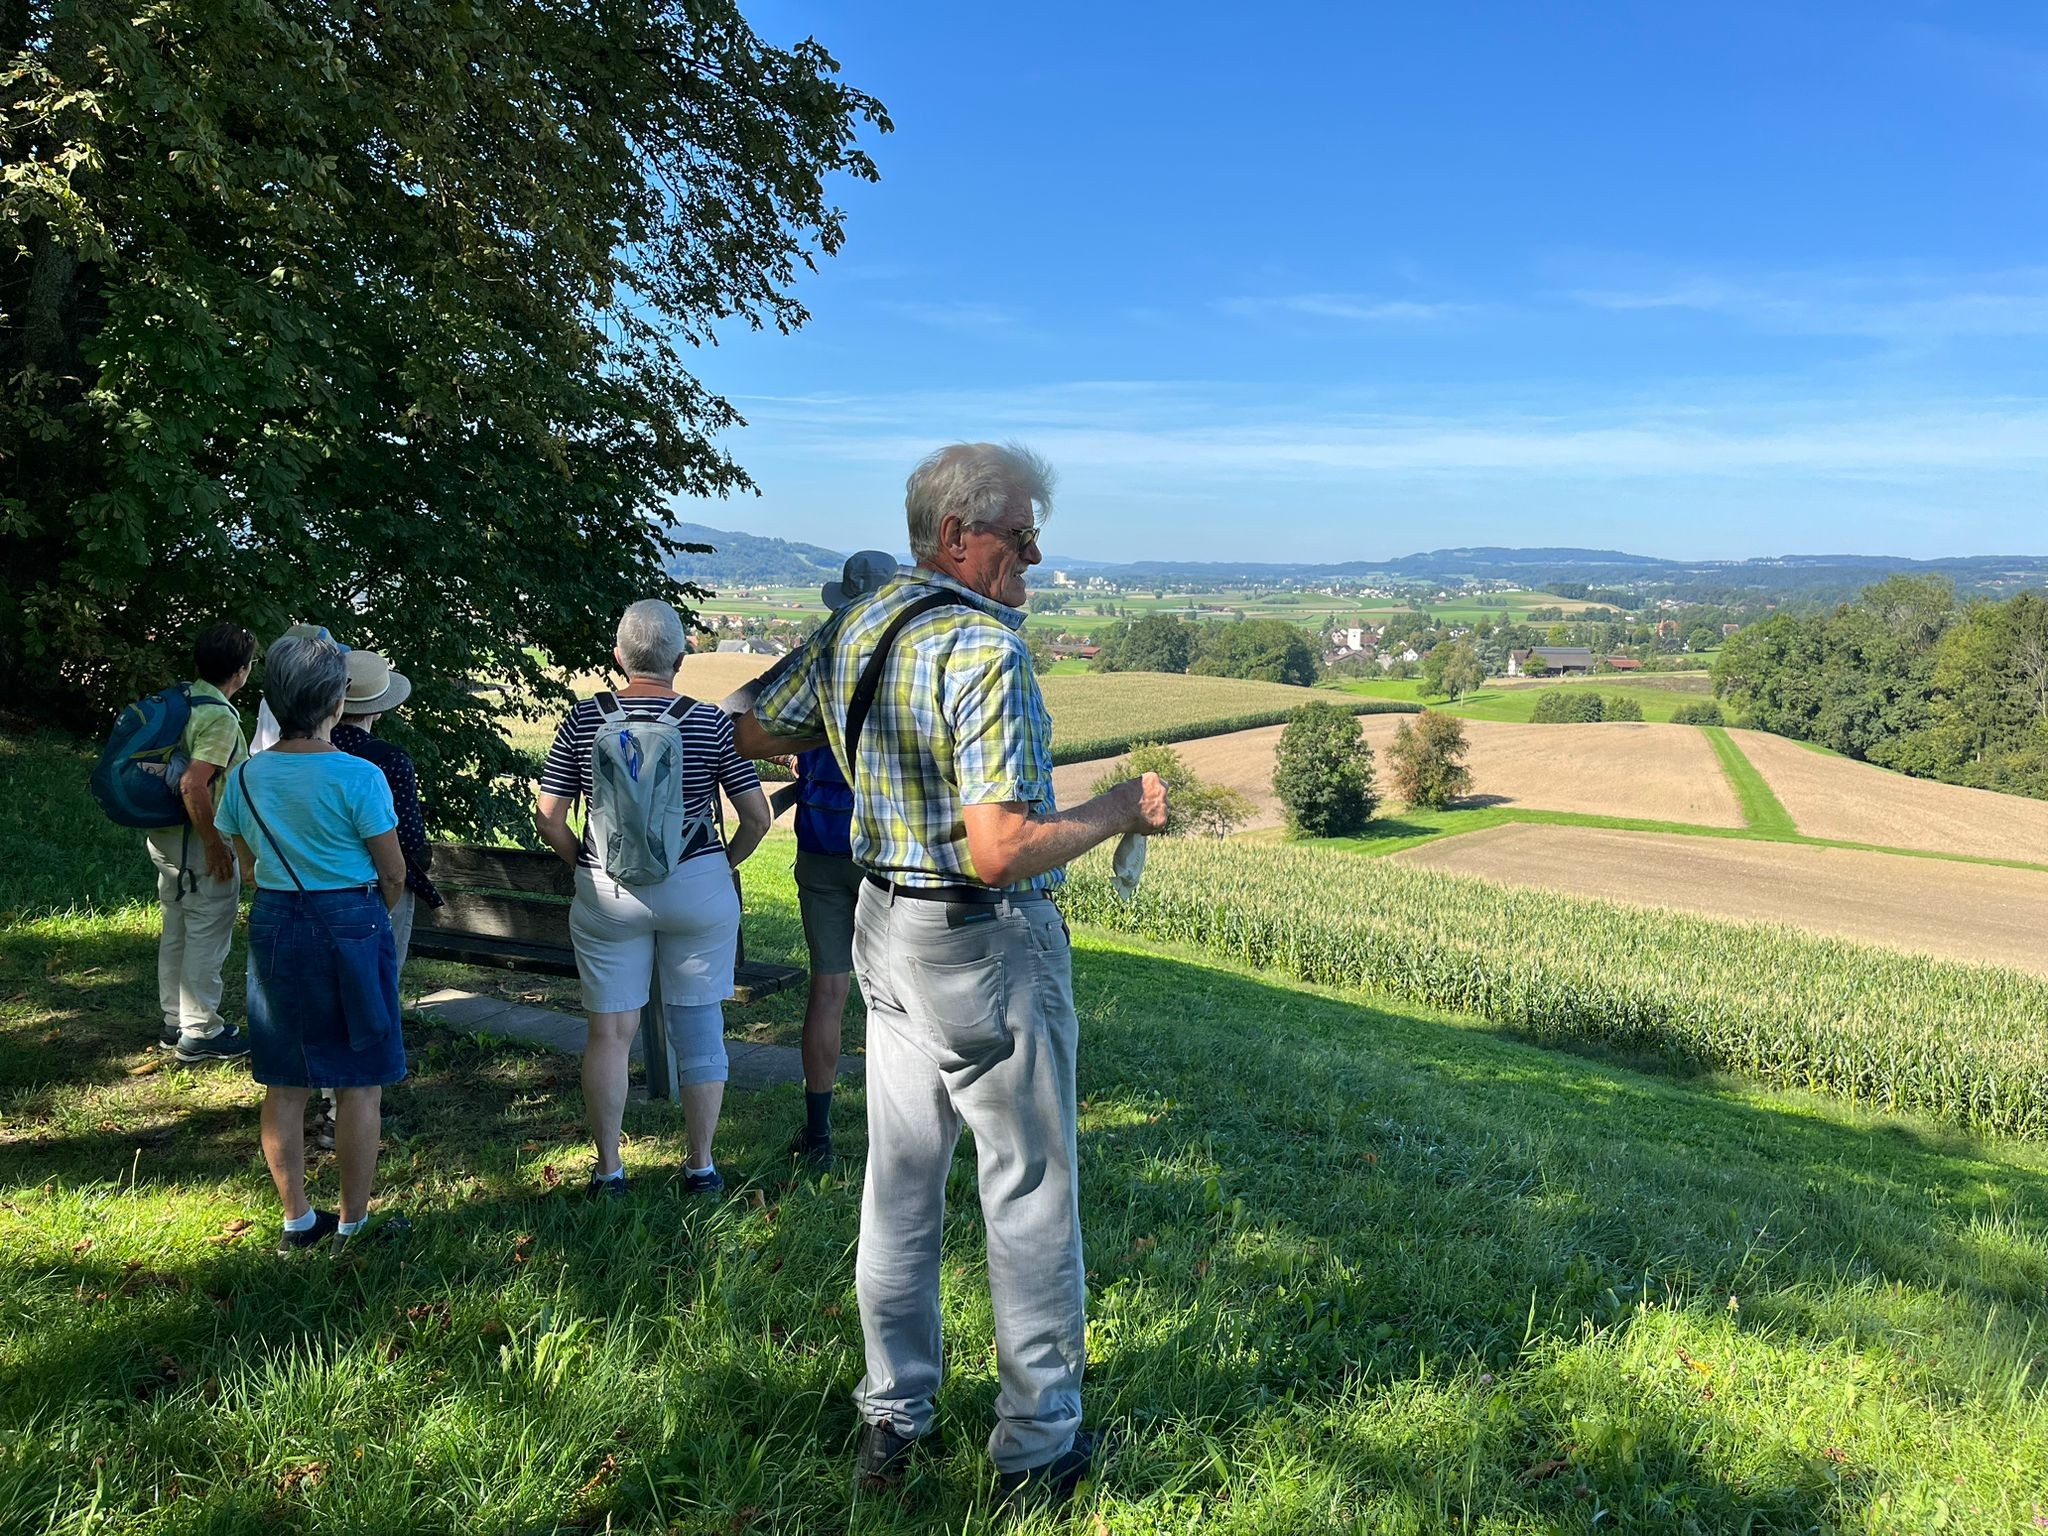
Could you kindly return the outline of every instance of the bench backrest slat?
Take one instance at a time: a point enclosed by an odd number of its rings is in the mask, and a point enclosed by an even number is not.
[[[443,889],[485,889],[517,891],[568,898],[574,894],[574,872],[551,852],[442,843],[435,845],[431,873],[436,885]]]
[[[507,894],[484,894],[456,889],[444,889],[445,906],[431,910],[421,903],[417,909],[416,926],[421,932],[438,931],[514,939],[527,943],[557,947],[566,955],[570,953],[569,906],[564,902]]]

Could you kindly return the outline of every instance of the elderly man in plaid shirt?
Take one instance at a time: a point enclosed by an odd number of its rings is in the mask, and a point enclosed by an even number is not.
[[[1053,804],[1050,722],[1022,636],[1026,568],[1039,562],[1039,520],[1050,510],[1051,470],[1018,446],[960,444],[930,454],[908,479],[905,510],[917,567],[833,616],[738,724],[741,750],[763,757],[812,739],[828,740],[855,790],[851,851],[867,875],[857,911],[854,960],[867,1006],[868,1158],[856,1271],[867,1366],[856,1400],[864,1423],[856,1460],[866,1487],[896,1480],[931,1427],[941,1375],[940,1258],[946,1176],[962,1125],[974,1131],[1001,1387],[989,1448],[1005,1501],[1027,1493],[1068,1496],[1092,1467],[1097,1436],[1080,1428],[1086,1300],[1077,1183],[1075,1059],[1078,1034],[1066,927],[1049,897],[1069,860],[1118,834],[1159,832],[1166,820],[1166,786],[1150,774],[1064,812]]]

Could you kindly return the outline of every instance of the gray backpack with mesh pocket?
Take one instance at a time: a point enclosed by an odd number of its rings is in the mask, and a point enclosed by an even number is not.
[[[628,714],[612,692],[596,695],[601,720],[592,742],[592,784],[587,811],[586,838],[596,860],[609,877],[629,887],[656,884],[675,870],[690,839],[709,826],[709,817],[685,815],[683,796],[683,741],[679,727],[695,700],[679,697],[657,716],[642,719]]]

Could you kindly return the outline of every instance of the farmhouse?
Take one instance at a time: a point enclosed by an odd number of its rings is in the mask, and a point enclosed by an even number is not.
[[[1605,659],[1605,664],[1610,670],[1623,672],[1630,671],[1641,671],[1643,664],[1641,660],[1624,656],[1610,656]]]
[[[1590,648],[1545,646],[1526,650],[1514,650],[1509,653],[1507,675],[1511,677],[1532,676],[1538,677],[1565,674],[1588,674],[1593,670],[1594,658]]]

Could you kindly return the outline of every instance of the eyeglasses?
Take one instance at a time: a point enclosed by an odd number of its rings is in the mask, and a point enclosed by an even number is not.
[[[1045,525],[1031,525],[1018,529],[1008,529],[998,528],[987,525],[979,525],[981,530],[1007,539],[1013,543],[1020,555],[1036,544]]]

